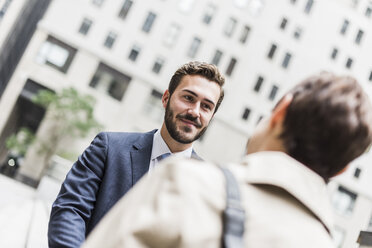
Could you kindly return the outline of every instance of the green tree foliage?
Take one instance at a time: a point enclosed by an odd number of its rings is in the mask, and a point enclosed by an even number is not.
[[[57,93],[52,92],[48,90],[41,90],[32,100],[33,102],[46,108],[47,110],[46,118],[50,126],[46,135],[38,138],[39,150],[44,156],[44,168],[46,169],[48,163],[53,155],[57,152],[62,141],[67,137],[75,139],[84,137],[90,132],[94,130],[98,131],[102,126],[99,122],[95,120],[93,113],[95,100],[92,96],[80,94],[75,88],[66,88]]]
[[[6,146],[8,150],[9,150],[16,155],[18,155],[22,157],[26,154],[27,150],[32,143],[34,142],[35,138],[34,134],[30,129],[23,127],[16,133],[18,134],[12,134],[6,141]]]
[[[29,146],[33,143],[38,146],[38,150],[41,156],[43,156],[44,170],[46,169],[51,157],[59,151],[62,142],[65,138],[74,139],[83,138],[91,132],[101,130],[102,126],[93,116],[95,100],[92,96],[87,95],[83,95],[73,88],[66,88],[59,92],[55,93],[49,90],[40,90],[36,96],[32,99],[34,103],[44,107],[47,111],[44,120],[47,124],[47,129],[45,134],[36,136],[27,128],[23,128],[16,134],[8,138],[6,142],[7,147],[10,151],[22,156],[24,156]]]
[[[46,108],[48,112],[46,117],[52,122],[55,127],[55,131],[52,135],[58,136],[62,138],[66,136],[77,137],[85,137],[91,130],[102,128],[101,124],[96,121],[93,115],[95,100],[92,96],[86,95],[81,95],[75,88],[67,88],[56,94],[48,90],[42,90],[33,98],[33,102]]]

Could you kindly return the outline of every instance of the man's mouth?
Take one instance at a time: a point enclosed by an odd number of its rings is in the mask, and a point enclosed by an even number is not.
[[[180,118],[181,121],[188,125],[192,125],[195,126],[198,125],[194,122],[186,119]]]
[[[189,126],[195,126],[197,128],[201,128],[201,124],[197,122],[184,117],[178,117],[178,119],[179,119],[184,123]]]

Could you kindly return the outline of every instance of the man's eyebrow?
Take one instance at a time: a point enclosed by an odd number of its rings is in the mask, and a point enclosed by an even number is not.
[[[196,93],[192,91],[187,89],[183,89],[183,91],[185,91],[195,96],[195,97],[199,97],[198,96]],[[204,100],[208,102],[214,106],[215,106],[215,103],[211,100],[207,98],[204,98]]]

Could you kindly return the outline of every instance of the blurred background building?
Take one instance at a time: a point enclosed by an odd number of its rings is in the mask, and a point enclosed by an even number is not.
[[[160,127],[163,117],[161,97],[174,71],[183,64],[192,60],[206,61],[217,65],[226,76],[225,99],[205,135],[194,146],[203,158],[217,162],[236,160],[244,154],[245,143],[259,120],[270,112],[276,101],[294,84],[312,74],[325,70],[355,76],[372,97],[372,46],[372,1],[366,0],[115,0],[0,0],[0,164],[6,165],[10,154],[4,143],[9,136],[19,131],[21,127],[27,127],[38,136],[48,136],[45,109],[33,103],[31,99],[43,88],[58,92],[64,88],[72,86],[80,92],[94,96],[96,100],[94,115],[107,131],[148,131]],[[368,167],[372,160],[372,155],[366,155],[355,162],[347,174],[335,179],[329,186],[336,212],[336,227],[335,239],[339,247],[346,248],[355,247],[360,230],[372,229],[372,196],[370,191],[372,172]],[[95,136],[93,132],[88,138],[76,140],[68,139],[61,147],[59,155],[69,153],[77,156],[55,156],[49,167],[45,169],[36,148],[31,147],[27,152],[19,169],[14,177],[35,187],[46,173],[56,179],[59,185],[72,163]]]

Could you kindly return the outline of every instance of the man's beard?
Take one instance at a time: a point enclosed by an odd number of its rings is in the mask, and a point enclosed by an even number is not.
[[[207,129],[207,126],[202,129],[197,133],[196,133],[194,137],[188,138],[183,135],[182,131],[177,130],[176,122],[174,120],[173,122],[174,113],[172,109],[170,107],[170,98],[169,100],[166,107],[164,121],[167,129],[171,137],[178,142],[184,144],[189,144],[198,139],[204,134]],[[200,128],[203,126],[200,122],[197,117],[194,117],[188,114],[183,115],[179,114],[174,118],[179,119],[184,119],[193,122],[196,128]],[[182,127],[184,133],[189,133],[193,130],[191,128],[186,126],[187,127]]]

